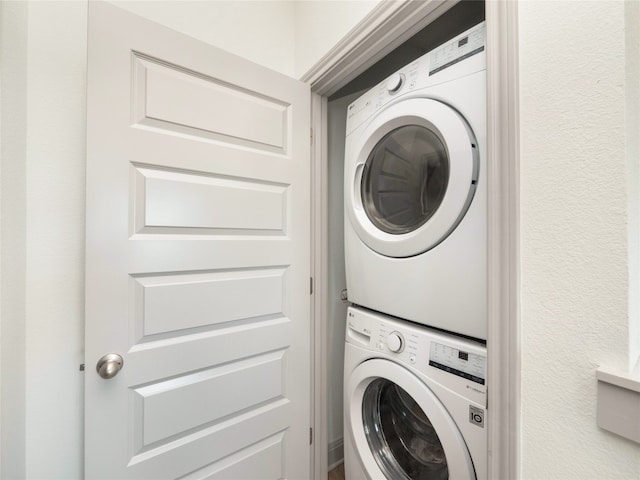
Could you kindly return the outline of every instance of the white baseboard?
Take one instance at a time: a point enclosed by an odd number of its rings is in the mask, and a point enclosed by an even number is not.
[[[329,443],[328,448],[328,469],[330,470],[334,468],[343,462],[344,456],[344,451],[343,438],[340,438]]]

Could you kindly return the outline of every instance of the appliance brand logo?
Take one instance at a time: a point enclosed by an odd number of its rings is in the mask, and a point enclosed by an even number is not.
[[[484,429],[484,412],[482,409],[469,405],[469,421],[473,424],[478,426]]]
[[[477,388],[476,387],[471,385],[467,385],[466,388],[473,391],[477,393],[484,394],[485,394],[485,391],[481,389]]]

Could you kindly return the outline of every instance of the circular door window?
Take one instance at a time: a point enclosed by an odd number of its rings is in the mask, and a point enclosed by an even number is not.
[[[362,204],[368,218],[379,229],[390,234],[403,234],[413,231],[427,222],[438,209],[445,195],[449,179],[449,161],[446,148],[438,137],[430,130],[420,125],[410,125],[397,128],[387,134],[375,145],[366,161],[362,178]]]
[[[351,399],[345,406],[345,427],[360,463],[369,478],[401,480],[444,479],[475,480],[476,476],[468,449],[451,415],[430,389],[417,377],[408,370],[390,361],[374,358],[358,365],[347,377],[345,385],[345,398]]]
[[[478,178],[479,164],[477,142],[470,127],[457,111],[439,101],[423,98],[411,98],[397,103],[379,112],[359,133],[347,138],[345,154],[345,205],[349,220],[358,236],[369,248],[385,256],[402,258],[420,254],[433,248],[446,239],[462,220],[473,199]]]
[[[427,416],[410,395],[399,386],[385,379],[379,378],[369,384],[364,394],[362,408],[363,425],[368,443],[376,462],[387,478],[414,480],[447,480],[449,476],[447,461],[441,441]]]

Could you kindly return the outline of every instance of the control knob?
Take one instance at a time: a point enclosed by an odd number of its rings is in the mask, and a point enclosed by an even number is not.
[[[404,75],[397,73],[389,78],[386,84],[386,87],[389,93],[395,93],[400,90],[404,82]]]
[[[386,343],[389,350],[395,353],[398,353],[402,351],[404,347],[404,340],[402,334],[396,331],[394,331],[387,336]]]

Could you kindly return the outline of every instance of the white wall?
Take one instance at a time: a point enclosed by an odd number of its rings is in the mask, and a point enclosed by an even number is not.
[[[546,2],[523,1],[520,5],[521,183],[522,362],[522,472],[525,479],[640,479],[640,446],[597,428],[595,368],[603,364],[626,371],[630,364],[628,296],[627,235],[628,207],[625,119],[625,3],[617,1],[587,2],[562,1]]]
[[[344,355],[347,303],[342,301],[340,297],[341,291],[346,288],[344,245],[344,157],[347,106],[364,92],[361,92],[329,102],[327,111],[328,119],[328,160],[327,177],[328,199],[328,305],[327,375],[329,379],[328,390],[328,421],[329,465],[342,458],[343,420],[343,387]]]
[[[295,70],[294,65],[295,3],[289,0],[244,0],[240,1],[220,0],[169,0],[155,1],[107,0],[115,5],[235,54],[290,76],[294,76]]]
[[[297,0],[295,4],[295,77],[300,78],[339,42],[353,27],[367,16],[380,1],[376,0],[326,0],[304,1]]]
[[[24,478],[25,358],[25,330],[24,326],[25,306],[25,220],[26,198],[25,184],[26,132],[26,85],[27,73],[26,56],[27,34],[27,7],[25,3],[13,2],[3,2],[0,9],[0,100],[1,126],[0,137],[1,183],[0,187],[2,244],[0,260],[1,269],[0,328],[0,365],[9,367],[2,367],[0,378],[0,391],[1,425],[0,466],[3,478]]]
[[[118,6],[255,62],[299,79],[357,24],[367,16],[381,0],[244,0],[240,1],[202,0],[107,0]]]
[[[26,364],[26,478],[76,477],[82,473],[81,455],[82,449],[83,374],[78,369],[83,360],[84,312],[84,159],[86,59],[86,27],[87,5],[83,2],[67,3],[44,2],[29,4],[27,43],[27,133],[26,160],[26,314],[25,318]]]

